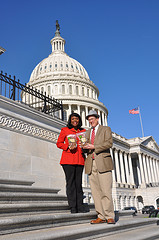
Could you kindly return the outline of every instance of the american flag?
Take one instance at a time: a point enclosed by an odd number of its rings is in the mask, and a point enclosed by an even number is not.
[[[129,110],[129,114],[139,114],[139,108],[138,107],[131,110]]]

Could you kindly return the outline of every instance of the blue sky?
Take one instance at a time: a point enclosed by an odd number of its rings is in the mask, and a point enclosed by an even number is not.
[[[96,84],[100,91],[99,100],[104,103],[109,112],[108,123],[113,131],[127,138],[142,137],[139,115],[130,115],[128,110],[140,106],[144,132],[144,136],[153,136],[159,145],[159,131],[158,127],[159,119],[159,112],[158,108],[159,100],[158,94],[159,84],[159,0],[153,0],[79,0],[81,1],[69,0],[65,1],[45,0],[46,1],[36,0],[29,1],[23,0],[0,0],[0,46],[6,49],[6,52],[0,56],[0,69],[9,74],[14,75],[23,83],[28,82],[31,73],[36,65],[51,53],[51,47],[50,40],[54,37],[56,20],[59,20],[61,36],[66,40],[65,50],[67,54],[81,63],[87,71],[91,80]]]

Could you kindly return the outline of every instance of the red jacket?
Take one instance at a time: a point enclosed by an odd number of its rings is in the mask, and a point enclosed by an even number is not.
[[[71,150],[68,148],[69,144],[67,137],[67,135],[71,134],[75,134],[80,132],[84,132],[86,131],[85,129],[79,130],[78,128],[77,132],[74,128],[70,129],[67,127],[63,127],[65,128],[62,128],[56,144],[58,148],[63,149],[62,155],[61,159],[60,164],[71,164],[84,165],[84,156],[80,147],[79,146],[78,142],[79,142],[77,138],[77,148]]]

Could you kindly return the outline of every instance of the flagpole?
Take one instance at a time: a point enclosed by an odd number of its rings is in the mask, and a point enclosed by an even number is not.
[[[140,119],[140,121],[142,132],[142,137],[144,137],[144,134],[142,122],[140,110],[139,105],[138,107]]]

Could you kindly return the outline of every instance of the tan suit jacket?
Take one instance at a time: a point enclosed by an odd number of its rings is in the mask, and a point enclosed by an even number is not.
[[[87,157],[85,161],[85,173],[87,174],[91,174],[92,168],[92,161],[93,163],[92,156],[92,155],[94,151],[94,156],[96,163],[97,168],[100,173],[106,172],[112,170],[113,170],[113,164],[112,159],[110,153],[110,148],[111,148],[113,143],[112,139],[112,135],[110,127],[106,126],[99,125],[95,138],[94,143],[95,149],[93,150],[88,150],[87,155]],[[91,143],[90,135],[91,131],[91,129],[90,129],[86,132],[86,136],[87,138],[89,143]]]

